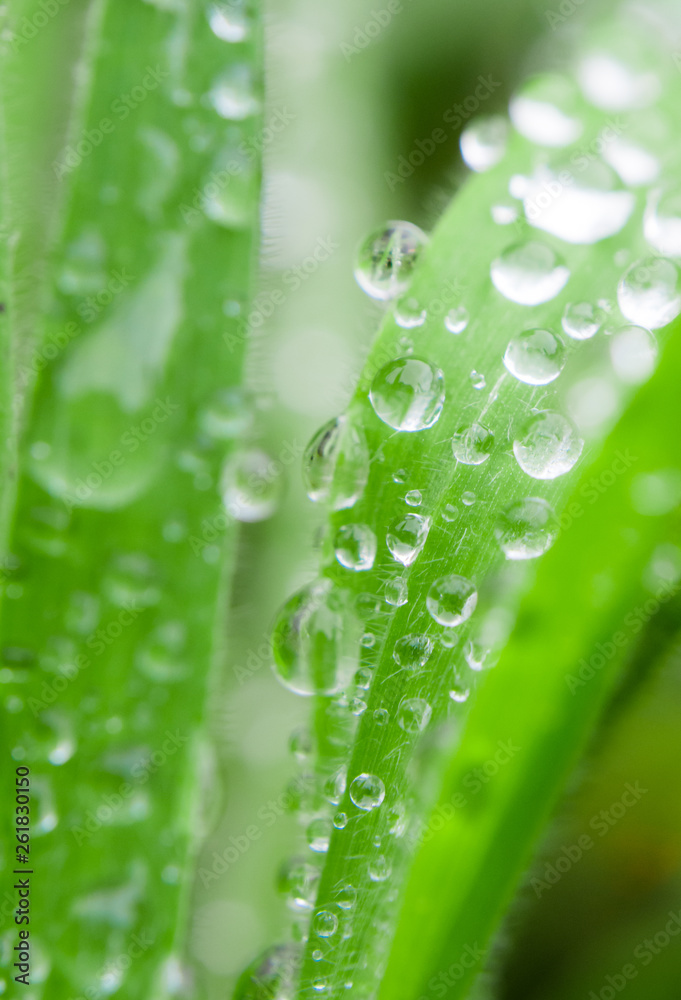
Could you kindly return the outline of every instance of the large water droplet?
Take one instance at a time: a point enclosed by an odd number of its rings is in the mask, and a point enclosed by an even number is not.
[[[565,365],[565,350],[563,342],[559,336],[548,330],[537,329],[523,332],[512,339],[509,343],[503,358],[504,364],[508,371],[520,381],[533,385],[544,385],[556,380]]]
[[[282,490],[281,465],[260,449],[254,448],[238,452],[229,459],[223,470],[221,478],[221,490],[224,504],[228,513],[238,521],[249,523],[265,520],[273,515],[278,507]]]
[[[369,455],[366,439],[361,429],[353,425],[346,415],[330,420],[317,432],[308,445],[303,458],[303,476],[308,496],[315,502],[327,502],[335,511],[352,507],[362,494],[369,476]]]
[[[406,698],[400,704],[397,714],[397,721],[399,726],[406,732],[411,734],[422,732],[427,726],[432,714],[432,709],[428,702],[421,698]]]
[[[349,787],[350,798],[357,807],[365,811],[369,811],[381,805],[385,797],[385,787],[383,781],[375,775],[363,772],[353,779]]]
[[[273,630],[272,641],[275,674],[289,690],[301,695],[334,694],[344,686],[357,668],[357,641],[359,633],[345,594],[334,590],[330,581],[323,578],[302,589],[286,602],[278,616]]]
[[[564,332],[573,339],[578,340],[590,339],[601,329],[604,319],[604,314],[601,310],[587,302],[571,303],[566,306],[562,319],[562,327]]]
[[[401,358],[390,362],[380,369],[373,381],[370,392],[370,399],[377,416],[389,426],[399,431],[416,432],[433,426],[441,414],[445,398],[444,377],[439,368],[425,361],[415,358]]]
[[[429,614],[438,623],[447,627],[454,627],[460,625],[471,617],[477,604],[477,591],[473,583],[465,577],[455,574],[450,574],[435,581],[428,592],[426,603]]]
[[[375,558],[377,545],[375,533],[367,524],[350,524],[341,526],[337,531],[334,540],[334,548],[337,561],[346,568],[356,571],[365,571],[372,568]]]
[[[516,129],[529,140],[542,146],[561,147],[569,145],[581,135],[583,127],[580,119],[577,114],[578,104],[578,95],[575,87],[568,79],[556,74],[543,74],[530,79],[511,100],[509,107],[509,114]]]
[[[558,254],[545,244],[534,241],[526,241],[509,247],[491,264],[491,279],[498,291],[508,299],[519,304],[533,306],[551,300],[562,290],[569,278],[570,272]]]
[[[527,422],[513,444],[513,451],[520,468],[535,479],[546,480],[553,479],[565,474],[573,468],[581,455],[584,443],[569,420],[560,414],[553,411],[545,410],[533,415]]]
[[[502,115],[480,116],[464,129],[460,138],[460,146],[463,159],[468,167],[477,172],[484,172],[495,166],[504,156],[507,144],[509,128],[507,120]]]
[[[399,666],[414,669],[424,666],[432,654],[433,646],[432,640],[425,635],[417,634],[410,634],[399,639],[395,644],[393,651],[393,658]]]
[[[529,181],[523,198],[526,217],[531,225],[573,244],[592,244],[620,232],[632,213],[635,203],[635,195],[623,187],[621,181],[612,169],[604,163],[594,160],[576,174],[569,161],[550,166],[540,166]],[[564,181],[566,176],[570,178],[569,182]]]
[[[681,186],[676,185],[651,192],[644,216],[644,233],[647,240],[655,249],[670,256],[681,256]]]
[[[373,232],[363,241],[358,250],[354,272],[355,277],[360,287],[373,298],[381,300],[391,299],[405,291],[410,282],[413,271],[419,256],[427,241],[427,235],[418,227],[405,221],[390,221],[382,228]]]
[[[512,504],[499,515],[494,529],[496,538],[507,559],[514,560],[522,560],[538,557],[548,550],[556,539],[558,531],[558,523],[552,508],[545,499],[529,497]]]
[[[678,316],[681,311],[681,277],[678,267],[670,260],[651,256],[640,260],[630,266],[618,284],[618,302],[622,314],[634,324],[649,329],[656,329],[665,326]]]
[[[424,546],[430,529],[430,517],[410,512],[394,521],[388,530],[386,537],[387,546],[393,557],[405,566],[412,564]],[[399,596],[396,592],[395,596]]]
[[[611,359],[616,373],[625,383],[636,384],[646,381],[654,372],[657,360],[658,348],[655,336],[648,330],[642,327],[630,326],[618,331],[610,339],[609,344]]]
[[[470,465],[480,465],[489,458],[494,446],[494,435],[490,430],[478,423],[473,423],[471,426],[459,429],[452,439],[452,446],[454,457],[463,464]]]

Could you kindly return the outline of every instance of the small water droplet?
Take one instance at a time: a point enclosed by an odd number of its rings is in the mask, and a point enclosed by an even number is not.
[[[210,27],[217,38],[230,43],[239,43],[245,40],[249,33],[249,22],[244,10],[232,3],[218,3],[211,3],[207,10],[207,16]]]
[[[469,507],[475,504],[477,497],[475,493],[471,491],[465,491],[461,496],[461,501],[465,506]]]
[[[460,142],[461,153],[465,163],[472,170],[479,172],[487,171],[500,162],[505,153],[508,139],[509,127],[506,118],[500,115],[492,115],[475,118],[461,133]]]
[[[271,947],[250,964],[239,977],[233,996],[233,1000],[286,1000],[291,997],[296,975],[301,963],[301,947],[296,943]]]
[[[392,478],[394,482],[398,484],[402,484],[406,482],[408,478],[408,472],[404,469],[399,469],[393,473]]]
[[[378,807],[383,803],[385,796],[385,787],[382,780],[374,774],[362,773],[353,779],[349,788],[350,799],[360,810],[370,811]]]
[[[659,175],[661,167],[659,159],[652,153],[640,145],[621,137],[616,137],[608,142],[604,142],[602,154],[603,158],[619,175],[624,183],[630,187],[644,186],[653,183]]]
[[[436,366],[415,358],[400,358],[389,363],[379,370],[373,381],[370,393],[371,404],[378,417],[389,426],[399,431],[414,432],[432,427],[439,418],[444,404],[445,394],[443,374]]]
[[[220,117],[232,121],[242,121],[255,115],[260,111],[261,103],[256,94],[251,71],[249,65],[241,64],[233,67],[218,78],[212,87],[209,97],[212,105]]]
[[[455,505],[449,503],[444,506],[441,516],[444,520],[449,523],[453,522],[458,516],[459,512]]]
[[[328,818],[324,817],[318,817],[311,821],[306,830],[307,841],[310,848],[314,853],[326,853],[330,843],[332,824]]]
[[[371,233],[360,246],[357,255],[354,274],[358,284],[365,292],[373,298],[385,301],[394,298],[408,288],[414,268],[422,250],[427,243],[427,235],[414,224],[402,221],[390,221],[382,228]]]
[[[384,882],[389,878],[392,871],[389,861],[382,855],[377,855],[370,860],[368,867],[368,871],[371,881],[376,882]]]
[[[518,380],[531,385],[544,385],[553,381],[560,375],[565,363],[565,349],[562,339],[556,334],[546,329],[527,330],[512,338],[507,347],[503,360],[505,367]]]
[[[614,369],[619,378],[623,381],[630,384],[638,384],[647,380],[653,373],[656,366],[658,354],[658,346],[655,336],[647,329],[637,326],[630,326],[619,330],[610,339],[610,354]]]
[[[432,714],[432,709],[428,702],[420,698],[408,698],[401,701],[397,714],[397,723],[406,733],[413,734],[423,731],[427,726]]]
[[[335,897],[336,905],[340,908],[346,911],[352,909],[356,902],[357,898],[357,890],[353,885],[346,883],[336,892]]]
[[[650,330],[665,326],[678,316],[681,311],[681,277],[678,267],[670,260],[651,256],[640,260],[631,265],[620,281],[618,287],[618,302],[622,314],[632,323]]]
[[[671,256],[681,256],[681,186],[676,185],[651,191],[644,216],[644,233],[647,240],[655,249],[664,254]]]
[[[594,51],[583,58],[578,68],[579,83],[585,96],[595,107],[607,111],[622,111],[627,109],[644,107],[654,102],[660,93],[660,80],[656,73],[648,70],[639,71],[606,51]]]
[[[520,560],[535,558],[547,551],[555,541],[558,531],[558,523],[552,508],[545,499],[529,497],[510,505],[498,516],[494,531],[495,536],[507,559]]]
[[[334,540],[334,548],[336,559],[343,567],[355,571],[366,571],[372,568],[375,558],[377,545],[375,534],[369,526],[364,524],[351,524],[342,526],[337,530]]]
[[[472,370],[469,377],[472,387],[477,390],[483,390],[486,386],[486,379],[484,375],[480,373],[476,370]]]
[[[470,465],[480,465],[488,459],[494,446],[494,435],[489,429],[476,422],[469,426],[459,429],[452,439],[452,446],[454,457],[463,464]]]
[[[569,420],[561,414],[547,410],[534,414],[525,424],[513,444],[514,454],[522,470],[535,479],[550,480],[566,474],[573,468],[581,455],[584,443]]]
[[[463,333],[467,327],[469,322],[469,313],[465,306],[460,305],[451,309],[446,315],[444,321],[445,326],[448,331],[456,335]]]
[[[447,627],[457,626],[470,618],[477,604],[477,591],[472,582],[465,577],[455,574],[450,574],[436,580],[432,585],[427,596],[426,603],[429,614],[438,623]]]
[[[491,265],[491,279],[498,291],[508,299],[519,304],[533,306],[549,301],[561,291],[569,279],[570,273],[560,256],[545,244],[534,241],[526,241],[507,248]]]
[[[433,646],[432,640],[425,635],[419,634],[410,634],[403,637],[396,642],[393,651],[393,657],[396,663],[400,666],[412,669],[423,667],[432,654]]]
[[[506,202],[494,204],[491,208],[491,215],[495,224],[500,225],[510,225],[516,222],[519,217],[519,211],[517,205]]]
[[[452,700],[457,703],[463,703],[468,699],[470,692],[469,688],[461,685],[453,685],[449,691],[449,695]]]
[[[407,582],[404,578],[398,577],[385,582],[383,593],[385,601],[392,606],[396,607],[400,607],[407,603],[408,599],[408,586]]]
[[[601,310],[587,302],[571,303],[566,306],[562,319],[562,327],[564,332],[573,339],[578,340],[590,339],[601,329],[604,319]]]
[[[314,932],[320,937],[325,938],[331,937],[336,933],[338,926],[338,919],[336,915],[330,911],[318,911],[314,918],[313,925]]]
[[[407,566],[412,564],[422,549],[427,539],[430,527],[430,517],[410,512],[394,521],[390,527],[386,536],[386,544],[394,559]],[[400,580],[391,582],[404,584],[404,590],[406,593],[406,581]],[[406,602],[406,597],[401,603]]]
[[[427,309],[421,305],[415,297],[410,297],[399,301],[396,306],[394,314],[396,323],[402,328],[407,329],[418,328],[424,324],[427,316]]]
[[[299,858],[293,858],[282,866],[277,881],[277,886],[279,890],[286,898],[287,905],[294,911],[303,912],[310,912],[313,908],[320,880],[320,872],[318,868]]]
[[[405,501],[409,506],[416,507],[420,506],[422,502],[422,495],[421,491],[417,490],[410,490],[405,496]]]
[[[336,829],[344,829],[346,826],[348,821],[348,817],[346,813],[342,811],[335,813],[333,819],[333,824]]]
[[[354,426],[345,415],[328,422],[314,435],[305,452],[303,460],[303,476],[308,497],[315,502],[328,502],[333,510],[351,508],[363,493],[369,474],[369,454],[365,436],[360,428]]]

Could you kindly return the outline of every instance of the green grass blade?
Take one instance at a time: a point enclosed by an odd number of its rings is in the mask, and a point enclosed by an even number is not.
[[[444,774],[437,804],[425,827],[426,835],[411,868],[400,919],[381,994],[385,998],[433,993],[450,997],[464,997],[489,941],[530,858],[530,852],[569,773],[621,677],[623,661],[649,621],[677,593],[678,581],[650,578],[651,554],[681,540],[678,511],[655,517],[638,513],[630,501],[639,478],[680,464],[679,442],[658,431],[674,419],[681,346],[677,331],[660,368],[617,427],[598,460],[582,477],[571,501],[580,513],[540,565],[534,587],[522,606],[514,633],[499,663],[482,686],[459,745]],[[595,482],[608,488],[591,500]]]
[[[184,989],[184,943],[195,846],[211,816],[204,797],[212,770],[204,714],[211,669],[219,665],[236,523],[220,497],[224,464],[236,455],[252,416],[239,390],[244,349],[239,316],[247,312],[257,245],[260,160],[261,47],[257,11],[249,13],[250,34],[232,45],[211,29],[202,5],[139,3],[130,8],[107,4],[91,40],[93,60],[83,121],[40,166],[46,179],[55,175],[69,196],[49,269],[50,294],[39,357],[40,378],[25,440],[11,572],[3,612],[4,741],[16,764],[31,767],[33,803],[33,944],[43,975],[31,994],[58,1000],[116,988],[131,998],[162,998]]]

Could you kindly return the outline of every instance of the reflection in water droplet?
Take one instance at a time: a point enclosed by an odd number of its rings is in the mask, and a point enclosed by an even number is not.
[[[350,798],[357,807],[365,811],[369,811],[380,806],[383,802],[385,797],[385,787],[383,782],[378,776],[366,773],[362,773],[353,779],[349,787]]]
[[[504,364],[508,371],[520,381],[533,385],[544,385],[556,380],[565,365],[565,348],[559,336],[548,330],[537,329],[523,332],[512,339],[509,343],[503,358]]]
[[[495,528],[495,536],[507,559],[514,560],[522,560],[538,557],[548,550],[556,539],[558,531],[558,523],[552,508],[544,499],[530,497],[512,504],[498,516]]]
[[[556,478],[569,472],[574,466],[581,455],[584,443],[569,420],[560,414],[547,410],[536,413],[527,421],[513,444],[513,451],[520,468],[535,479],[548,480]]]
[[[394,314],[396,323],[401,327],[405,329],[417,328],[423,325],[427,316],[427,309],[421,305],[417,299],[411,297],[401,300],[396,306]]]
[[[345,509],[353,506],[362,494],[369,476],[369,452],[363,431],[351,423],[347,416],[341,416],[328,422],[314,435],[305,452],[303,460],[303,476],[308,496],[315,502],[326,502],[335,510]]]
[[[455,627],[469,619],[473,613],[477,604],[477,591],[472,582],[465,577],[455,574],[450,574],[435,581],[428,592],[426,603],[429,614],[436,622],[447,627]]]
[[[395,644],[393,652],[393,658],[398,665],[411,669],[423,667],[430,657],[433,649],[433,642],[425,635],[410,634],[399,639]]]
[[[358,285],[373,299],[386,300],[394,298],[408,288],[414,268],[422,250],[427,242],[427,237],[423,231],[413,224],[402,221],[390,221],[382,228],[371,233],[363,242],[358,250],[354,272]]]
[[[562,327],[564,332],[574,340],[586,340],[594,336],[601,328],[604,320],[604,316],[601,310],[587,302],[571,303],[566,306],[562,319]]]
[[[397,721],[399,726],[406,732],[412,734],[423,731],[427,726],[432,714],[432,709],[428,702],[420,698],[408,698],[401,701],[397,714]]]
[[[346,568],[356,571],[365,571],[372,568],[375,558],[377,545],[375,533],[366,524],[351,524],[342,526],[337,530],[334,541],[334,548],[337,561]]]
[[[221,493],[227,513],[239,521],[248,523],[262,521],[272,516],[278,507],[282,490],[282,466],[262,450],[254,448],[235,453],[228,461],[223,469],[221,477]]]
[[[490,430],[478,423],[474,423],[470,426],[459,429],[452,439],[452,446],[454,457],[463,464],[470,465],[480,465],[488,459],[493,449],[494,443],[494,435]]]
[[[534,241],[526,241],[507,248],[491,265],[491,278],[498,291],[508,299],[519,304],[528,305],[537,305],[552,299],[563,289],[571,274],[557,253],[545,244]]]
[[[301,962],[301,947],[298,943],[273,946],[263,953],[249,965],[239,977],[232,1000],[290,1000],[293,994],[294,985]]]
[[[393,557],[405,566],[412,564],[424,546],[430,529],[430,518],[422,515],[410,512],[394,521],[388,530],[386,537],[387,546]],[[405,595],[401,603],[406,603],[406,581],[398,580],[389,583],[403,585],[403,589],[396,589],[395,596]],[[395,600],[389,603],[397,603]]]
[[[451,309],[446,315],[444,320],[445,326],[448,331],[456,335],[460,334],[467,328],[469,321],[469,313],[465,306],[460,305]]]
[[[395,607],[400,607],[407,603],[408,599],[408,585],[406,580],[400,577],[386,581],[384,588],[384,598],[387,603]]]
[[[400,431],[414,432],[429,428],[438,420],[444,404],[445,394],[443,374],[437,367],[425,361],[414,358],[400,358],[385,365],[374,378],[370,392],[370,399],[377,416],[390,427]]]

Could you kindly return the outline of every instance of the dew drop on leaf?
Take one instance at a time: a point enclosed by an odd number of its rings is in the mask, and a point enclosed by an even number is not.
[[[323,910],[316,913],[313,922],[313,928],[315,932],[319,937],[326,938],[332,937],[336,933],[338,926],[338,919],[336,915],[330,911]]]
[[[582,134],[583,126],[578,114],[579,95],[577,89],[570,80],[557,74],[546,73],[530,78],[510,101],[509,113],[514,126],[524,137],[541,146],[554,147],[563,147],[571,144]]]
[[[221,491],[224,505],[228,514],[241,522],[250,523],[262,521],[272,516],[278,508],[282,490],[282,466],[261,449],[253,448],[237,452],[226,462],[221,475]]]
[[[630,326],[619,330],[610,339],[609,344],[610,354],[615,372],[622,381],[629,384],[638,384],[647,380],[653,373],[657,364],[658,348],[655,336],[647,329],[637,326]]]
[[[524,560],[538,557],[548,550],[556,539],[558,531],[558,523],[552,508],[545,499],[529,497],[511,504],[498,516],[494,529],[495,537],[508,560]]]
[[[681,275],[676,264],[666,258],[649,256],[632,264],[624,274],[618,285],[618,304],[623,315],[634,324],[652,330],[665,326],[678,316],[681,311]]]
[[[427,236],[420,228],[408,222],[400,221],[390,221],[382,228],[371,233],[363,242],[358,250],[354,272],[357,283],[372,298],[385,301],[394,298],[406,290],[410,282],[414,268],[423,248],[427,243]]]
[[[384,586],[383,591],[385,602],[394,607],[400,607],[407,603],[408,599],[408,584],[405,578],[399,577],[387,580]]]
[[[432,427],[440,417],[445,399],[444,377],[441,371],[434,365],[416,358],[401,358],[390,362],[379,370],[373,381],[370,392],[370,400],[376,414],[384,423],[398,431],[415,432]]]
[[[494,435],[489,429],[476,422],[469,426],[459,429],[452,439],[452,448],[454,456],[461,463],[467,465],[480,465],[488,459],[494,446]]]
[[[573,468],[581,455],[584,443],[569,420],[557,412],[546,410],[534,414],[525,424],[513,444],[513,451],[520,468],[535,479],[546,480],[554,479],[567,473]]]
[[[463,131],[460,138],[460,146],[463,159],[467,166],[472,170],[479,172],[487,171],[500,162],[505,153],[508,141],[509,125],[505,117],[498,115],[476,117]]]
[[[564,333],[573,339],[578,340],[590,339],[601,329],[604,319],[603,311],[587,302],[571,303],[566,306],[562,319],[562,326]]]
[[[465,577],[457,574],[450,574],[436,580],[431,586],[427,596],[426,603],[429,614],[439,624],[449,627],[457,626],[470,618],[477,604],[477,591],[473,583]]]
[[[546,244],[535,241],[526,241],[507,248],[491,265],[491,279],[498,291],[508,299],[519,304],[533,306],[549,301],[561,291],[569,279],[570,273],[560,256]]]
[[[397,722],[401,729],[410,734],[418,733],[424,730],[430,720],[432,713],[431,707],[426,700],[419,698],[406,698],[400,704],[397,714]]]
[[[503,359],[506,370],[520,381],[532,385],[544,385],[553,381],[560,375],[565,363],[565,349],[562,339],[550,330],[537,329],[525,331],[512,338],[507,347]]]
[[[372,568],[375,558],[377,545],[375,533],[367,524],[350,524],[341,526],[336,532],[334,540],[334,549],[336,558],[340,565],[354,571],[366,571]]]
[[[355,777],[349,787],[350,800],[361,810],[370,811],[380,806],[385,799],[385,788],[382,780],[374,774],[362,773]]]
[[[465,331],[469,322],[469,313],[465,306],[460,305],[451,309],[446,315],[444,319],[444,323],[447,330],[453,334],[458,335]]]
[[[303,476],[308,497],[315,502],[327,502],[333,510],[347,509],[353,506],[363,493],[369,474],[369,452],[363,431],[351,423],[346,415],[328,421],[314,436],[307,447],[303,459]]]
[[[432,640],[425,635],[419,634],[410,634],[403,637],[396,642],[393,651],[393,659],[400,666],[412,669],[424,666],[432,654],[433,646]]]
[[[394,314],[397,325],[405,329],[418,328],[424,324],[427,316],[427,309],[421,305],[417,299],[413,297],[409,297],[397,303]]]
[[[386,544],[394,559],[406,566],[412,564],[425,544],[430,528],[430,519],[426,516],[410,512],[394,521],[388,530],[386,537]],[[397,596],[405,596],[401,603],[406,603],[406,582],[402,579],[388,582],[395,584],[404,584],[403,588],[390,591]],[[394,600],[388,603],[396,603]]]

